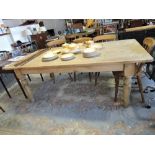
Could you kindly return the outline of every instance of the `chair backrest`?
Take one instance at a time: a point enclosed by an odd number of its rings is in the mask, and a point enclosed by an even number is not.
[[[81,37],[83,38],[79,38],[72,41],[75,43],[84,43],[84,42],[92,40],[92,38],[88,37]]]
[[[146,52],[150,53],[152,49],[155,45],[155,39],[151,37],[146,37],[143,41],[143,47],[148,51]]]
[[[54,40],[47,43],[47,46],[50,47],[56,47],[60,46],[65,43],[65,40],[59,39],[58,40]]]
[[[66,41],[69,42],[70,42],[77,38],[77,34],[67,34],[65,37]]]
[[[104,41],[102,42],[107,41],[111,41],[116,40],[117,37],[116,34],[107,34],[103,35],[100,35],[93,38],[94,42],[99,42]]]
[[[143,42],[143,46],[149,54],[150,53],[151,53],[153,49],[155,46],[155,39],[151,37],[148,37],[144,39]],[[140,71],[141,73],[142,68],[144,65],[144,63],[139,63],[141,64],[137,64],[136,74],[137,72],[137,75]]]

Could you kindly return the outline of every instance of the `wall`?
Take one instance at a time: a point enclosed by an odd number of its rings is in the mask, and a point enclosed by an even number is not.
[[[11,45],[13,42],[10,36],[10,34],[6,34],[8,35],[0,35],[0,51],[6,50],[7,51],[11,51],[12,49]],[[0,20],[0,24],[3,24],[3,20],[1,18]]]
[[[64,31],[66,27],[65,24],[65,20],[63,19],[36,19],[39,21],[37,22],[42,21],[43,21],[45,26],[47,30],[50,29],[54,29],[56,34],[58,34],[58,31],[62,31],[62,32]],[[3,20],[4,24],[8,26],[9,27],[14,27],[18,26],[24,22],[25,21],[27,20],[25,19],[6,19],[8,20]]]
[[[11,51],[12,49],[11,45],[13,42],[9,34],[7,35],[0,36],[0,51],[6,50],[7,51]]]
[[[58,35],[58,31],[59,31],[63,32],[66,28],[65,24],[65,20],[63,19],[38,19],[38,21],[43,21],[45,26],[47,30],[50,29],[54,29],[56,35],[57,33]]]
[[[26,20],[22,19],[6,19],[2,21],[4,22],[3,23],[7,26],[10,27],[14,27],[18,26],[24,22]]]
[[[32,29],[35,28],[38,30],[39,29],[39,25],[37,24],[30,24],[32,25],[19,26],[10,28],[10,30],[11,36],[13,41],[15,42],[19,40],[22,42],[28,42],[29,41],[27,36],[24,32],[24,30],[26,30],[28,28]]]
[[[24,36],[23,31],[27,26],[18,26],[21,24],[26,20],[24,19],[10,19],[4,20],[0,19],[0,23],[4,23],[6,26],[11,27],[10,30],[12,35],[10,35],[0,36],[0,50],[8,50],[8,51],[12,50],[11,45],[12,43],[18,41],[16,40],[21,40],[23,42],[29,41],[28,40],[26,36]],[[43,21],[45,26],[47,30],[50,29],[54,29],[56,35],[58,34],[58,30],[59,31],[63,32],[64,31],[66,27],[65,24],[65,20],[63,19],[38,19],[38,21]],[[30,27],[29,24],[28,27]]]

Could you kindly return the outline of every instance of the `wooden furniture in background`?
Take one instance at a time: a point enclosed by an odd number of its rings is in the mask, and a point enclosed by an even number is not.
[[[146,25],[148,26],[143,26],[130,28],[125,29],[125,32],[129,32],[140,31],[144,30],[155,29],[155,25]]]
[[[83,38],[79,38],[72,41],[75,43],[84,43],[84,42],[92,40],[92,38],[88,37],[81,37]]]
[[[65,38],[67,42],[71,42],[78,37],[77,34],[67,34],[65,37]]]
[[[76,39],[79,38],[85,37],[89,37],[90,36],[91,38],[91,34],[92,36],[95,32],[95,29],[92,29],[92,31],[85,32],[75,33],[71,34],[67,34],[65,37],[67,42],[71,42]]]
[[[76,58],[70,61],[61,61],[61,59],[57,59],[53,61],[46,62],[42,62],[42,57],[45,51],[44,50],[40,50],[35,52],[28,56],[24,59],[19,62],[5,67],[6,70],[14,70],[17,76],[21,82],[25,90],[28,97],[31,101],[33,100],[33,96],[30,88],[28,84],[25,75],[26,74],[50,73],[52,72],[56,73],[65,72],[92,72],[113,71],[124,71],[123,101],[125,107],[129,104],[130,90],[131,85],[130,81],[131,77],[135,74],[135,63],[149,62],[153,61],[153,59],[150,55],[136,40],[132,39],[131,40],[127,40],[108,42],[102,43],[103,47],[104,47],[102,52],[101,50],[101,55],[97,57],[89,59],[90,58],[84,58],[82,54],[80,54],[76,55]]]
[[[126,29],[125,31],[119,31],[118,34],[118,40],[131,39],[136,39],[142,46],[143,44],[143,40],[147,37],[155,37],[155,25],[147,25],[149,26],[138,27]]]
[[[34,40],[37,45],[37,48],[40,49],[42,49],[46,47],[47,33],[41,33],[39,34],[31,35],[31,39],[33,42]]]
[[[104,41],[102,42],[108,41],[112,41],[117,39],[117,38],[116,34],[108,34],[104,35],[100,35],[93,38],[94,42],[101,42]]]
[[[65,40],[59,39],[58,40],[54,40],[47,43],[47,47],[58,47],[65,43]]]
[[[47,47],[59,47],[66,42],[65,41],[65,40],[60,39],[58,40],[54,40],[50,42],[47,43]],[[53,76],[54,80],[54,84],[55,82],[55,77],[54,73],[50,73],[50,77],[52,78]],[[70,79],[73,80],[72,76],[70,75],[73,73],[68,73]],[[77,79],[75,78],[76,74],[74,72],[74,80]]]

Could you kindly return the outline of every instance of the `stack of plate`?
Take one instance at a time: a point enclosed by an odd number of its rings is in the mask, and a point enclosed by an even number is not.
[[[54,53],[50,52],[49,52],[45,54],[44,54],[42,58],[42,61],[50,61],[54,60],[58,58],[58,55]]]
[[[60,49],[56,49],[51,51],[55,54],[60,54],[61,52],[61,50]]]
[[[70,52],[74,54],[82,53],[80,52],[82,51],[78,48],[76,49],[75,49],[71,51]]]
[[[74,43],[71,43],[68,48],[72,50],[78,47],[78,45]]]
[[[99,52],[98,52],[93,48],[88,48],[84,50],[83,53],[83,57],[89,58],[99,56]]]
[[[70,44],[66,43],[65,43],[61,46],[64,48],[68,48]]]
[[[71,53],[70,52],[71,50],[67,48],[63,48],[65,49],[62,49],[62,53],[65,54]]]
[[[71,60],[75,58],[74,54],[70,53],[69,54],[65,54],[61,56],[61,60],[64,61],[66,61]]]
[[[102,49],[102,45],[98,44],[93,44],[95,45],[91,45],[91,48],[95,48],[97,51]]]

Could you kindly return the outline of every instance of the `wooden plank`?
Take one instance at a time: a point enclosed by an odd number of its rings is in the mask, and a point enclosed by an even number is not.
[[[151,55],[135,40],[133,39],[128,40],[114,41],[103,43],[103,49],[99,52],[102,54],[98,57],[92,58],[85,58],[81,55],[83,54],[77,54],[75,59],[74,59],[70,61],[61,61],[61,59],[60,58],[53,61],[45,62],[42,61],[42,57],[44,52],[36,52],[24,60],[19,61],[21,62],[16,63],[13,65],[8,65],[5,69],[11,69],[15,68],[22,69],[22,68],[27,69],[25,68],[30,69],[30,68],[35,69],[45,67],[43,68],[55,67],[62,68],[67,66],[68,67],[70,66],[75,67],[91,65],[101,65],[117,63],[123,63],[123,64],[127,63],[144,62],[148,62],[153,61],[153,59]]]
[[[27,55],[23,58],[20,60],[16,62],[9,62],[7,66],[7,64],[2,68],[5,70],[12,70],[19,66],[23,65],[31,60],[37,56],[41,54],[47,50],[48,49],[40,49],[42,50],[38,50],[33,53]]]
[[[46,68],[51,67],[63,67],[70,66],[74,67],[90,65],[100,65],[116,63],[123,63],[123,64],[127,63],[144,62],[148,62],[153,61],[153,59],[151,55],[135,40],[133,39],[129,40],[114,41],[103,43],[103,49],[99,52],[102,54],[98,57],[92,58],[84,58],[82,54],[77,54],[75,59],[74,59],[70,61],[61,61],[61,59],[59,58],[53,61],[46,62],[42,62],[42,58],[43,54],[41,54],[30,61],[23,65],[19,65],[18,68],[25,68],[23,69],[30,68],[38,68],[42,67]],[[61,57],[61,55],[58,56]]]
[[[78,66],[74,67],[70,66],[62,67],[48,67],[44,68],[46,67],[34,68],[24,68],[20,69],[22,74],[33,74],[44,73],[48,73],[55,72],[53,73],[73,72],[94,72],[111,71],[123,71],[123,64],[109,64],[105,65],[96,65],[82,66]]]
[[[129,32],[140,31],[145,30],[154,29],[155,27],[155,25],[149,25],[145,26],[141,26],[139,27],[129,28],[125,29],[125,32]]]

